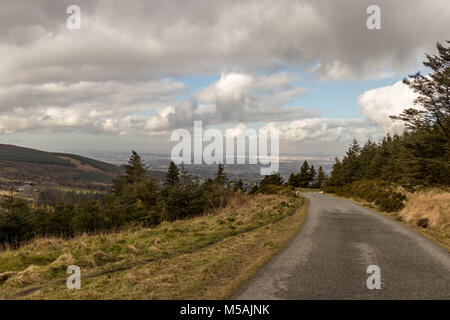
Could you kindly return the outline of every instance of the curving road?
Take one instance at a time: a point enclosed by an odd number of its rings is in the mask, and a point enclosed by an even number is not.
[[[311,192],[302,194],[310,200],[307,218],[303,227],[290,244],[263,267],[240,291],[234,298],[239,299],[413,299],[450,299],[450,256],[448,252],[417,233],[396,222],[346,200]],[[367,286],[368,273],[366,268],[371,265],[376,265],[380,267],[381,288],[369,290]]]

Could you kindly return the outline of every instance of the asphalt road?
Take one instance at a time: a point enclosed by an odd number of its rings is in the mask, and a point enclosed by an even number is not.
[[[307,218],[302,229],[288,246],[265,265],[240,291],[234,298],[239,299],[412,299],[450,299],[450,256],[448,252],[414,231],[410,230],[398,222],[391,220],[347,200],[339,199],[317,193],[304,193],[310,201]],[[367,279],[372,275],[366,271],[369,265],[376,265],[380,268],[381,288],[369,290],[367,286]]]

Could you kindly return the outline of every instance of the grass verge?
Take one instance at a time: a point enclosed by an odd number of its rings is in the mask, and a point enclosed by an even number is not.
[[[8,250],[0,253],[0,298],[5,299],[223,299],[230,296],[297,233],[305,219],[307,203],[291,191],[276,195],[261,195],[249,196],[240,194],[225,208],[211,214],[187,220],[165,223],[153,228],[147,228],[94,236],[83,235],[69,240],[59,239],[38,239],[17,250]],[[68,290],[65,283],[67,277],[66,268],[73,263],[81,268],[81,290]]]

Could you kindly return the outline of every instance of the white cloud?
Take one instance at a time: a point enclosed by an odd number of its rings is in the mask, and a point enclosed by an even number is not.
[[[364,73],[360,73],[360,71],[356,70],[349,64],[344,63],[341,61],[335,61],[328,64],[319,64],[313,67],[312,70],[315,74],[318,80],[323,81],[338,81],[342,80],[349,81],[353,81],[361,79],[378,79],[387,78],[393,76],[394,74],[393,72],[383,71],[376,67],[368,66],[368,70]]]
[[[355,138],[361,141],[366,141],[368,138],[375,139],[382,137],[383,133],[379,126],[364,119],[338,119],[316,118],[302,119],[289,122],[271,122],[259,128],[267,129],[269,133],[272,129],[278,129],[281,142],[302,142],[306,141],[331,143],[329,142],[348,142]],[[230,136],[235,137],[243,135],[249,127],[243,123],[239,123],[236,125],[225,129],[225,136]],[[258,131],[258,127],[254,130]]]
[[[374,139],[380,137],[382,134],[378,126],[369,123],[363,119],[338,119],[316,118],[298,120],[287,123],[270,123],[266,126],[269,130],[272,126],[278,129],[280,133],[280,139],[287,141],[320,141],[324,142],[341,141],[349,141],[354,138],[361,140],[367,140],[369,137]]]
[[[294,85],[296,78],[287,72],[265,76],[233,72],[229,73],[223,72],[221,78],[207,87],[193,93],[193,97],[183,102],[175,101],[176,94],[188,92],[186,84],[165,79],[135,82],[122,82],[116,81],[50,82],[35,84],[0,85],[0,132],[42,131],[46,132],[73,131],[116,133],[134,133],[148,135],[159,135],[167,133],[169,129],[192,126],[194,120],[201,120],[208,124],[217,124],[228,122],[284,121],[288,119],[308,117],[315,114],[302,108],[285,108],[284,104],[305,93],[305,89]]]
[[[220,79],[207,87],[200,90],[193,95],[200,104],[213,104],[215,113],[209,112],[210,118],[204,119],[214,123],[227,122],[247,122],[270,121],[283,121],[290,120],[294,118],[303,118],[317,115],[300,107],[289,108],[282,106],[295,98],[306,94],[306,89],[295,85],[296,77],[292,74],[286,72],[265,76],[235,72],[222,72]]]
[[[337,119],[315,118],[303,119],[285,123],[274,122],[270,123],[265,126],[269,131],[272,128],[278,128],[280,135],[280,140],[291,142],[311,141],[328,142],[338,141],[343,142],[349,141],[354,138],[364,141],[369,138],[376,139],[382,136],[382,132],[378,126],[370,123],[363,119]]]
[[[141,112],[158,114],[159,110],[165,110],[156,122],[160,126],[164,126],[164,120],[168,113],[167,108],[175,103],[174,95],[186,91],[186,85],[180,82],[176,82],[166,79],[157,80],[134,83],[126,83],[114,81],[100,82],[57,83],[5,85],[0,86],[0,132],[40,131],[49,132],[65,131],[69,130],[91,132],[123,133],[127,130],[133,130],[132,116]],[[139,120],[135,124],[148,120]]]
[[[416,107],[413,102],[417,95],[406,85],[399,81],[392,85],[367,91],[358,97],[358,104],[366,118],[378,124],[382,128],[385,133],[401,133],[404,129],[404,124],[399,121],[394,121],[388,117],[400,114],[405,108]]]
[[[251,133],[254,131],[250,129],[245,125],[246,124],[240,123],[236,126],[231,128],[226,129],[225,132],[225,137],[231,137],[236,138],[234,137],[239,137],[246,136],[244,135],[248,132]],[[254,140],[252,139],[257,138],[257,136],[250,135],[248,138]],[[255,131],[256,135],[258,134],[256,129]]]

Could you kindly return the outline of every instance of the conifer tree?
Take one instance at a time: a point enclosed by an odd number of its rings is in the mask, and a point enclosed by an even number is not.
[[[297,173],[298,174],[291,173],[288,180],[287,184],[295,188],[299,187],[300,185],[299,178],[299,174]]]
[[[399,115],[390,117],[396,120],[401,120],[405,122],[407,129],[413,131],[424,130],[432,134],[442,134],[449,140],[450,127],[450,47],[446,47],[437,42],[438,55],[425,54],[428,60],[422,63],[432,71],[429,75],[422,75],[420,71],[404,79],[403,82],[420,95],[415,99],[414,103],[421,108],[410,108],[405,110]]]
[[[310,183],[314,181],[316,177],[317,173],[314,167],[314,165],[311,165],[310,169],[309,167],[308,176],[309,176],[308,179],[309,180],[308,183]]]
[[[222,185],[226,183],[227,179],[226,174],[224,172],[224,165],[222,164],[218,164],[218,168],[215,179],[214,181],[219,184]]]
[[[15,197],[12,192],[4,198],[0,199],[0,245],[8,243],[9,245],[16,246],[21,242],[30,238],[33,236],[33,227],[27,202],[23,199]]]
[[[323,186],[326,179],[326,175],[321,165],[318,170],[317,176],[317,180],[316,187],[320,188],[321,187]]]
[[[279,173],[275,173],[273,174],[272,174],[264,176],[264,177],[260,183],[260,187],[271,185],[282,185],[283,183],[283,179]]]
[[[179,172],[178,168],[174,162],[172,161],[171,161],[166,174],[166,185],[173,187],[174,186],[179,182]]]
[[[360,165],[358,159],[361,149],[357,140],[354,138],[343,160],[343,173],[344,181],[346,184],[359,179],[361,176],[360,169]]]
[[[310,171],[309,166],[306,160],[305,160],[301,167],[298,178],[299,180],[299,187],[306,187],[310,181]]]
[[[396,120],[401,120],[405,122],[407,131],[402,140],[403,140],[408,152],[408,157],[404,157],[403,167],[408,169],[407,175],[412,183],[439,184],[450,184],[450,47],[437,43],[437,55],[426,54],[427,59],[423,64],[432,71],[429,75],[423,75],[419,72],[404,79],[403,82],[419,95],[414,102],[418,108],[410,108],[405,110],[399,115],[390,117]]]
[[[126,173],[126,178],[127,182],[132,184],[132,183],[144,180],[147,177],[148,173],[148,169],[146,165],[144,165],[143,161],[139,155],[134,151],[132,151],[132,154],[129,160],[127,165],[125,165]]]
[[[342,163],[338,157],[335,157],[335,163],[333,164],[331,174],[327,184],[331,186],[340,186],[344,185],[344,180],[342,167]]]

